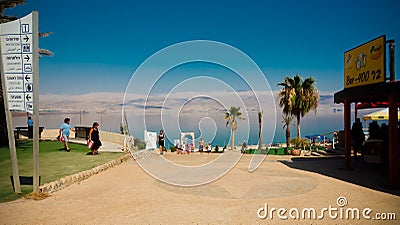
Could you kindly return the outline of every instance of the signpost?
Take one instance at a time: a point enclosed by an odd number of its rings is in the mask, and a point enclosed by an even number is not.
[[[20,193],[20,186],[16,154],[15,141],[13,133],[13,129],[11,111],[24,111],[33,114],[33,120],[34,124],[33,131],[33,160],[34,164],[33,185],[35,194],[39,192],[39,169],[38,165],[39,153],[39,122],[38,105],[39,101],[38,97],[38,12],[34,12],[22,18],[8,23],[0,24],[1,70],[3,92],[8,132],[11,159],[13,168],[13,176],[15,188],[15,192]]]
[[[386,69],[386,36],[384,35],[359,46],[344,53],[344,88],[348,88],[358,86],[376,83],[385,82]]]

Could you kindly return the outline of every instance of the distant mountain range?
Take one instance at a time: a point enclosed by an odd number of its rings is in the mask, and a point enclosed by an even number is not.
[[[54,112],[65,111],[69,112],[74,111],[96,111],[121,112],[122,106],[129,107],[133,107],[137,109],[155,110],[170,109],[184,105],[199,108],[198,106],[207,107],[223,107],[219,102],[218,104],[219,99],[225,99],[232,98],[232,92],[216,92],[211,94],[212,97],[200,96],[190,99],[186,96],[196,96],[196,93],[189,93],[183,92],[170,96],[166,99],[165,95],[156,95],[146,98],[146,96],[137,94],[130,94],[126,95],[125,102],[123,93],[97,92],[99,93],[90,93],[82,95],[64,95],[46,94],[40,95],[40,112]],[[328,108],[330,112],[334,108],[342,108],[342,106],[334,104],[333,99],[333,94],[321,94],[320,96],[318,110],[326,111]],[[255,111],[251,109],[257,109],[257,99],[255,98],[253,93],[242,91],[237,93],[243,101],[246,107],[249,107],[248,111]],[[279,107],[277,104],[277,93],[275,90],[274,95],[275,105],[279,111]],[[265,95],[269,93],[261,93]]]

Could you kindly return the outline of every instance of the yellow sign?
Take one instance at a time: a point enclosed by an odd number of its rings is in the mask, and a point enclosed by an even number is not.
[[[355,48],[344,53],[344,88],[348,88],[352,87],[359,86],[376,83],[385,82],[385,77],[386,73],[385,69],[386,61],[386,36],[384,35]]]

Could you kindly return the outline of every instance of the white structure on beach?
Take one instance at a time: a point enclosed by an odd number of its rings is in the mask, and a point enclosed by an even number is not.
[[[153,150],[157,148],[157,132],[152,132],[145,130],[144,131],[144,140],[146,144],[146,149]]]
[[[192,144],[194,149],[195,147],[195,139],[194,132],[181,132],[181,144],[190,144],[188,143],[187,143],[186,136],[189,136],[187,135],[191,136],[192,140]]]

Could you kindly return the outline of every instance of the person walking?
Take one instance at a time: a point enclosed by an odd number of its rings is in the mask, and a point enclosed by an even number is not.
[[[98,127],[99,126],[98,122],[94,122],[90,131],[89,132],[89,137],[88,141],[91,152],[90,151],[89,154],[94,155],[100,154],[98,152],[98,150],[102,144],[100,140],[99,132]],[[92,142],[94,143],[91,143]]]
[[[65,148],[65,149],[68,153],[70,150],[69,146],[68,146],[70,131],[76,132],[74,131],[76,130],[72,128],[70,124],[70,118],[66,118],[65,117],[64,122],[61,126],[59,131],[59,135],[61,138],[62,136],[64,140],[63,140]]]
[[[159,134],[157,138],[160,150],[160,155],[163,155],[163,152],[165,144],[165,135],[163,131],[164,130],[160,130]]]

